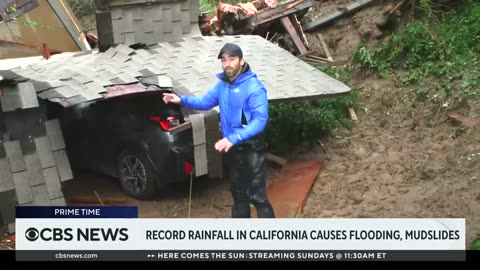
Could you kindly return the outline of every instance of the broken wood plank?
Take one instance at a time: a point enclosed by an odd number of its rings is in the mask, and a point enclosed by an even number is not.
[[[448,118],[467,127],[472,127],[479,126],[480,124],[480,119],[471,118],[454,113],[449,113],[448,116]]]
[[[321,61],[328,62],[332,62],[332,61],[326,58],[316,56],[310,55],[308,55],[307,58],[309,58]]]
[[[281,22],[283,26],[288,33],[292,38],[300,54],[304,54],[308,51],[299,35],[298,34],[289,17],[283,17],[281,20]]]
[[[303,25],[303,30],[306,31],[312,31],[322,26],[324,26],[335,21],[340,18],[348,14],[352,13],[365,7],[373,3],[375,1],[373,0],[358,0],[347,6],[344,10],[340,11],[338,10],[330,14],[328,14],[315,21]]]
[[[305,35],[299,20],[296,14],[293,14],[289,16],[292,23],[297,32],[307,49],[308,50],[309,50],[309,46],[307,38]]]
[[[349,107],[348,109],[350,116],[350,118],[354,121],[358,121],[358,119],[354,110],[352,107]]]
[[[290,4],[287,6],[287,10],[292,8],[296,6],[302,2],[303,2],[303,0],[299,0],[295,2]]]
[[[402,7],[406,0],[400,0],[392,9],[384,11],[383,14],[384,15],[391,16],[393,14]]]
[[[327,62],[314,59],[304,58],[303,59],[304,61],[316,64],[327,65]]]
[[[304,10],[308,10],[312,6],[313,2],[312,0],[303,0],[302,2],[289,8],[289,5],[294,1],[288,1],[280,5],[275,8],[267,9],[263,9],[258,13],[254,16],[249,17],[247,23],[253,23],[259,26],[265,23],[274,21],[285,16],[299,12]]]
[[[287,160],[283,158],[270,153],[267,153],[266,155],[266,159],[270,161],[274,162],[282,166],[285,166],[283,165],[287,164]]]
[[[327,45],[324,39],[323,38],[322,34],[318,33],[317,35],[321,43],[323,49],[325,53],[325,55],[328,59],[329,61],[333,61],[333,59],[330,53]]]

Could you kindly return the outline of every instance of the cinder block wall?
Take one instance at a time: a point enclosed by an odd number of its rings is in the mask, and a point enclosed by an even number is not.
[[[198,23],[199,5],[199,0],[96,0],[96,18],[100,51],[104,51],[113,45],[120,44],[130,45],[140,43],[147,45],[156,44],[162,42],[178,41],[185,36],[201,36]]]

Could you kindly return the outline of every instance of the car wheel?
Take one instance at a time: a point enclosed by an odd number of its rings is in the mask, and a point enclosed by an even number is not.
[[[120,182],[123,191],[127,193],[130,196],[137,199],[151,199],[154,195],[156,191],[155,176],[149,162],[144,153],[130,149],[126,149],[120,155],[118,161],[118,167]]]

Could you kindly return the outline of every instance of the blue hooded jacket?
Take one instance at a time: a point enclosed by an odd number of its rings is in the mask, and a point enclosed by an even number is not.
[[[265,128],[269,117],[267,92],[264,86],[258,79],[255,73],[252,72],[246,63],[244,69],[240,75],[236,78],[231,85],[223,72],[216,75],[219,80],[215,86],[211,89],[203,96],[180,96],[181,104],[188,108],[196,110],[209,110],[218,105],[220,109],[221,126],[223,137],[228,139],[234,145],[241,143],[261,133]],[[247,121],[247,125],[242,125],[242,109]]]

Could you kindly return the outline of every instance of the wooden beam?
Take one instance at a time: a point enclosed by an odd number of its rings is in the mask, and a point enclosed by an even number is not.
[[[354,110],[352,107],[349,107],[348,109],[350,116],[353,121],[358,121],[358,119]]]
[[[329,61],[333,61],[333,59],[330,53],[327,45],[323,38],[322,34],[318,33],[317,35],[321,43],[323,49],[325,53],[325,55],[328,59]]]
[[[309,9],[312,5],[313,0],[304,0],[297,5],[293,0],[283,3],[275,8],[267,9],[263,9],[256,15],[249,18],[248,17],[249,23],[253,23],[258,26],[259,26],[265,23],[270,22],[288,15],[296,13],[303,10]]]
[[[289,17],[287,16],[280,19],[283,26],[288,33],[292,38],[300,54],[304,54],[308,51],[304,44],[302,40],[299,36]]]

